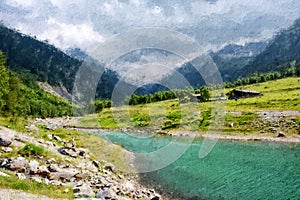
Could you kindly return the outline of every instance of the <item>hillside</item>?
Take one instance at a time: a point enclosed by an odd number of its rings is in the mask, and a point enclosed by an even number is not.
[[[43,82],[47,82],[52,86],[62,86],[66,88],[69,93],[72,93],[76,74],[83,62],[67,55],[58,49],[48,43],[39,41],[32,37],[25,35],[1,25],[0,26],[0,50],[3,52],[7,59],[7,64],[9,69],[23,75],[24,76],[33,80],[37,80]],[[104,73],[99,82],[97,92],[95,95],[98,98],[110,98],[112,90],[119,78],[117,73],[105,68]],[[95,66],[87,66],[88,73],[94,76],[93,67],[104,68],[100,63]]]
[[[290,66],[295,67],[300,64],[300,56],[299,52],[300,46],[300,19],[298,19],[290,28],[283,30],[275,35],[273,39],[267,42],[250,43],[243,46],[239,45],[230,44],[216,52],[211,52],[210,55],[218,68],[224,81],[234,81],[241,77],[246,77],[255,73],[264,73],[277,71],[282,72],[286,71]],[[177,72],[181,73],[194,87],[203,85],[203,81],[201,77],[189,63],[187,63],[177,68]]]
[[[255,57],[253,61],[239,71],[237,72],[242,76],[247,76],[249,73],[258,72],[283,71],[291,65],[296,65],[300,64],[300,56],[299,52],[300,46],[300,19],[298,19],[291,27],[278,33],[274,38],[269,44],[264,51]]]
[[[27,77],[22,76],[18,77],[15,73],[9,70],[5,65],[5,58],[0,50],[0,75],[1,79],[0,84],[0,116],[11,117],[16,121],[19,116],[26,117],[55,117],[68,115],[72,115],[72,107],[71,103],[65,100],[60,97],[54,96],[46,92],[41,88],[35,84]]]

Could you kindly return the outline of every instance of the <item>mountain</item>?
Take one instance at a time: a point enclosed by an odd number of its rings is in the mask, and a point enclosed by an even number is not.
[[[7,64],[9,69],[23,75],[42,82],[46,82],[53,86],[63,86],[71,94],[73,91],[73,85],[79,68],[87,64],[82,61],[71,57],[61,51],[48,43],[39,41],[32,37],[25,35],[2,25],[0,25],[0,49],[4,54],[7,59]],[[103,75],[98,83],[97,87],[96,98],[111,98],[112,89],[119,79],[119,77],[117,73],[109,69],[105,69],[100,63],[90,62],[91,66],[87,66],[88,72],[91,76],[96,74],[93,69],[98,68],[97,71],[103,70]],[[87,84],[85,90],[89,90],[88,86]],[[78,53],[78,50],[74,51]]]
[[[260,54],[266,47],[268,43],[264,41],[262,42],[250,43],[243,45],[230,44],[226,46],[218,51],[214,52],[210,52],[208,56],[212,59],[210,59],[211,65],[215,64],[217,67],[224,81],[233,81],[237,79],[241,74],[235,73],[241,69],[253,60],[255,56]],[[210,75],[210,80],[213,80],[213,76],[210,68],[204,66],[206,65],[201,66],[202,75],[195,69],[192,63],[195,61],[191,61],[178,66],[172,74],[166,76],[164,81],[171,80],[176,80],[175,74],[181,74],[188,82],[192,87],[200,87],[206,84],[205,81]],[[201,75],[206,76],[205,78]]]
[[[230,44],[225,46],[225,47],[220,50],[216,52],[211,52],[210,55],[217,66],[219,70],[224,81],[233,81],[237,79],[239,75],[236,71],[241,69],[247,65],[249,63],[266,48],[268,42],[258,42],[254,43],[250,43],[243,45]]]
[[[249,74],[256,72],[261,72],[263,73],[273,71],[284,71],[288,66],[292,65],[296,65],[300,64],[300,19],[297,19],[291,27],[278,33],[274,38],[269,44],[263,52],[258,55],[246,66],[237,72],[242,76],[246,76]]]
[[[67,55],[71,57],[81,61],[85,60],[88,56],[86,53],[79,48],[68,48],[65,52]]]
[[[291,66],[296,66],[300,64],[300,20],[298,18],[290,28],[283,30],[274,36],[272,40],[265,42],[250,43],[245,45],[241,45],[229,44],[222,49],[216,52],[211,52],[210,55],[214,62],[217,66],[222,77],[223,81],[230,82],[234,81],[241,77],[246,77],[255,73],[264,73],[277,71],[282,72]],[[179,72],[190,82],[192,86],[197,86],[203,84],[202,78],[189,64],[185,64],[175,70]]]

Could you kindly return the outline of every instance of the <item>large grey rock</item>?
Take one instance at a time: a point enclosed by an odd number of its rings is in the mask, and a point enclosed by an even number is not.
[[[159,196],[155,196],[150,199],[152,200],[160,200],[160,197]]]
[[[286,134],[284,132],[280,131],[279,133],[278,131],[278,136],[276,137],[286,137]]]
[[[77,151],[79,151],[79,155],[83,157],[87,157],[88,153],[89,153],[88,149],[80,148],[78,148]]]
[[[53,180],[54,180],[71,181],[73,177],[79,173],[79,171],[78,170],[71,168],[69,169],[62,169],[57,172],[54,172],[50,173],[50,179]]]
[[[61,170],[58,165],[59,164],[50,164],[48,168],[50,172],[57,172],[61,171]]]
[[[11,139],[6,137],[0,136],[0,146],[8,147],[12,142],[12,140]]]
[[[29,163],[29,173],[32,174],[37,174],[38,170],[39,164],[36,160],[31,160]]]
[[[0,167],[5,168],[9,162],[8,159],[4,158],[2,159],[0,159]]]
[[[6,153],[12,152],[14,150],[10,147],[2,147],[1,150]]]
[[[102,189],[104,190],[99,190],[96,196],[96,198],[103,200],[110,199],[118,199],[117,195],[116,194],[113,190],[109,189]]]
[[[8,168],[13,171],[20,172],[24,173],[29,168],[29,164],[27,160],[26,159],[22,157],[19,157],[17,158],[13,160],[12,160],[10,164],[8,164]]]
[[[49,178],[50,176],[50,172],[46,166],[40,166],[39,165],[38,170],[36,174],[38,174],[40,176],[44,177],[45,179],[45,177]]]
[[[104,169],[108,170],[115,173],[116,172],[115,167],[114,165],[110,163],[107,163],[104,165]]]
[[[17,173],[16,176],[17,176],[19,180],[25,180],[26,178],[25,174],[21,173]]]
[[[82,184],[82,185],[74,187],[73,190],[75,199],[76,198],[83,197],[88,197],[86,198],[93,197],[95,196],[95,194],[90,186],[85,183]]]
[[[59,142],[61,142],[62,141],[60,137],[55,135],[54,134],[53,139]]]
[[[64,155],[71,156],[69,157],[77,158],[79,156],[79,152],[78,150],[77,152],[75,148],[67,147],[62,147],[58,149],[58,152]]]

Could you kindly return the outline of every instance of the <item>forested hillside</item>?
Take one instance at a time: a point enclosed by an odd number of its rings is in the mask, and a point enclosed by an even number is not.
[[[73,85],[77,71],[81,66],[83,61],[78,60],[67,55],[58,49],[48,43],[39,41],[32,37],[20,33],[14,30],[12,30],[0,24],[0,49],[4,54],[7,59],[7,67],[13,71],[23,75],[23,76],[32,80],[38,80],[42,82],[47,82],[53,86],[58,86],[62,85],[67,89],[69,93],[72,93]],[[95,94],[96,98],[110,98],[111,96],[112,89],[118,80],[119,79],[117,73],[111,70],[106,69],[98,84],[97,94]],[[91,66],[88,68],[98,67],[102,67],[100,63],[98,66]],[[91,75],[94,72],[90,71]]]
[[[288,68],[292,66],[296,66],[300,64],[300,18],[288,29],[280,32],[275,36],[273,40],[266,48],[262,53],[255,57],[255,59],[248,65],[239,71],[237,72],[242,76],[246,76],[250,73],[257,72],[263,72],[278,71],[282,72]]]
[[[20,78],[13,72],[8,69],[5,64],[5,58],[0,50],[0,53],[0,114],[2,116],[11,116],[15,117],[19,116],[28,117],[52,117],[63,116],[72,114],[72,107],[71,103],[66,101],[59,97],[54,96],[46,92],[39,87],[30,80],[25,77]]]

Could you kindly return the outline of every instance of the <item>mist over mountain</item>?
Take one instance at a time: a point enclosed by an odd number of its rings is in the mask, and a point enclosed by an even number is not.
[[[278,1],[268,0],[264,1],[236,0],[209,0],[205,1],[195,0],[181,0],[177,1],[155,0],[135,1],[137,0],[118,0],[114,1],[108,0],[99,1],[95,0],[88,1],[78,0],[61,1],[57,0],[29,0],[25,1],[17,0],[0,1],[0,18],[6,26],[20,30],[23,34],[34,35],[41,40],[48,40],[50,43],[63,50],[78,47],[84,51],[88,52],[98,45],[104,42],[109,38],[113,36],[132,29],[154,27],[164,28],[179,32],[188,36],[198,42],[201,46],[207,50],[214,50],[218,49],[226,44],[243,44],[253,42],[257,42],[269,39],[277,32],[292,25],[293,21],[300,17],[299,13],[300,1],[296,0],[284,0]]]
[[[48,83],[53,86],[65,87],[70,94],[72,94],[77,72],[85,63],[84,61],[73,58],[67,55],[63,52],[55,47],[47,43],[39,41],[32,37],[25,35],[1,25],[0,26],[0,49],[4,54],[7,60],[8,68],[11,70],[30,78],[30,79]],[[119,77],[117,73],[109,69],[105,69],[100,63],[95,62],[91,62],[91,65],[87,67],[89,75],[94,77],[97,82],[97,90],[94,97],[99,98],[111,98],[112,89],[119,79]],[[94,70],[99,71],[103,70],[103,75],[99,78],[95,74]],[[85,85],[87,90],[89,89],[89,85]]]
[[[300,46],[300,19],[297,19],[291,27],[276,34],[274,38],[266,48],[263,52],[256,56],[255,59],[241,70],[239,72],[243,77],[250,73],[257,72],[281,71],[283,71],[291,65],[300,65],[300,56],[299,52]]]

